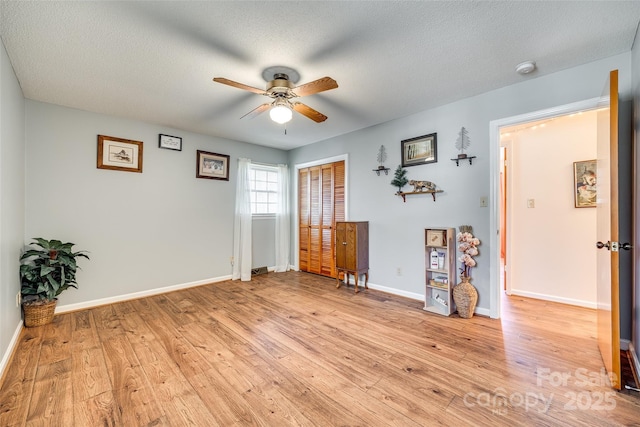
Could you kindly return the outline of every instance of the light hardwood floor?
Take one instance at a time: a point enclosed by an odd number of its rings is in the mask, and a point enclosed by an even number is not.
[[[0,388],[0,426],[234,426],[395,426],[638,425],[640,421],[640,399],[609,390],[600,374],[603,366],[595,343],[595,311],[516,297],[504,298],[504,319],[443,317],[422,311],[422,303],[372,290],[354,294],[352,287],[335,288],[335,280],[304,273],[291,272],[257,276],[250,282],[223,282],[151,297],[56,316],[52,325],[24,330]]]

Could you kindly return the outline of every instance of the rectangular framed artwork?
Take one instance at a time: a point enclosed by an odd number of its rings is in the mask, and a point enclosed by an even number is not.
[[[578,161],[573,163],[574,167],[574,202],[576,208],[592,207],[596,207],[596,201],[597,195],[596,188],[597,178],[596,174],[597,168],[597,161],[595,160]]]
[[[98,135],[97,168],[142,173],[143,149],[143,142],[108,136]]]
[[[425,135],[401,141],[402,155],[402,167],[413,166],[437,162],[437,136],[436,132],[431,134]]]
[[[169,149],[171,150],[182,151],[182,139],[183,138],[169,135],[161,134],[159,136],[159,148]]]
[[[229,160],[230,156],[221,154],[197,150],[197,163],[196,178],[201,178],[221,180],[229,181]]]

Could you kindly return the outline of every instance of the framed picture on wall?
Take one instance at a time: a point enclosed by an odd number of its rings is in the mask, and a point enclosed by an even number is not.
[[[181,151],[182,149],[182,138],[180,137],[162,134],[159,134],[159,148],[163,148],[172,150]]]
[[[196,178],[201,178],[221,180],[229,181],[229,160],[230,156],[226,155],[198,150],[197,153],[197,163]]]
[[[597,195],[596,188],[597,178],[596,174],[597,168],[597,161],[595,160],[578,161],[573,163],[574,167],[574,200],[576,208],[592,207],[596,207],[596,201]]]
[[[98,135],[97,164],[97,168],[142,173],[143,147],[143,142],[108,136]]]
[[[425,135],[401,141],[402,155],[402,167],[413,166],[437,162],[437,136],[436,132],[431,134]]]

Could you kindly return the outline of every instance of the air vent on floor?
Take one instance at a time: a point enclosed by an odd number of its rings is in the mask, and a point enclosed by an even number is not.
[[[262,267],[254,268],[251,270],[251,275],[254,276],[264,274],[266,274],[268,271],[266,266]]]

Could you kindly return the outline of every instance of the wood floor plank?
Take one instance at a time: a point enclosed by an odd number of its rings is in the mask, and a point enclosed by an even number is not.
[[[52,325],[24,330],[0,387],[0,426],[199,426],[401,426],[436,425],[511,426],[516,425],[569,426],[639,425],[640,400],[632,395],[613,392],[603,381],[583,382],[580,375],[596,374],[603,368],[595,337],[595,310],[523,298],[502,296],[503,319],[444,317],[424,312],[421,302],[372,290],[355,293],[344,286],[337,290],[333,279],[297,272],[256,276],[249,282],[229,281],[58,315]]]
[[[26,396],[31,396],[37,370],[43,336],[41,328],[26,328],[22,331],[10,363],[6,369],[0,390],[0,426],[8,426],[23,425],[26,420],[31,399]]]
[[[62,426],[73,425],[73,401],[67,396],[73,396],[73,392],[71,378],[71,359],[67,358],[50,364],[43,365],[39,365],[33,389],[32,397],[26,422],[26,425],[39,426],[39,425],[50,426]]]
[[[110,390],[82,401],[78,401],[74,406],[74,425],[79,426],[92,426],[115,427],[124,425],[120,416],[121,408],[118,408],[114,398],[113,394]]]
[[[73,387],[74,400],[83,401],[111,390],[111,384],[102,348],[96,347],[91,348],[74,350],[72,356],[72,366],[71,375]]]

